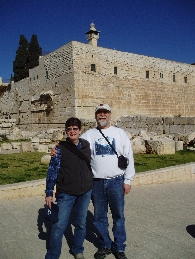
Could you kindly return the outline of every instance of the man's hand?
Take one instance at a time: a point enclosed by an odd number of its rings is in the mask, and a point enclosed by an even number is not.
[[[45,197],[45,201],[47,206],[51,209],[51,205],[53,201],[53,197],[51,196],[47,197]]]
[[[124,192],[124,194],[128,194],[129,193],[131,189],[131,185],[127,184],[123,184]]]
[[[57,154],[57,150],[56,149],[57,145],[56,145],[52,148],[51,149],[50,156],[52,157],[56,155]]]

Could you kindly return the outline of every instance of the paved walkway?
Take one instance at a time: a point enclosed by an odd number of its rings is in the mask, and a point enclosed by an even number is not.
[[[127,235],[128,239],[126,253],[129,259],[195,259],[195,180],[183,182],[159,184],[140,186],[133,186],[131,193],[126,196],[126,217]],[[30,198],[24,198],[0,201],[0,259],[43,259],[48,245],[48,236],[52,225],[44,223],[42,215],[44,202],[44,197],[38,196]],[[92,224],[93,212],[93,208],[90,203],[87,224],[87,234],[85,244],[85,255],[86,259],[92,259],[99,243],[94,229]],[[71,245],[72,231],[71,224],[67,230],[64,237],[61,259],[73,259],[73,256],[69,253],[69,249],[68,245]],[[109,259],[114,258],[113,254],[105,257]]]

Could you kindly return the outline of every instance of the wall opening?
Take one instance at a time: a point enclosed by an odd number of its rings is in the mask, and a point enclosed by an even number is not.
[[[95,64],[91,64],[91,71],[96,72],[96,65]]]

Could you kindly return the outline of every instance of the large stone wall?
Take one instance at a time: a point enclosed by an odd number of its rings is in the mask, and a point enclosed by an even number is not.
[[[93,116],[94,104],[101,102],[105,102],[110,104],[115,117],[120,117],[126,115],[134,115],[136,114],[154,116],[171,116],[175,115],[190,116],[194,116],[195,112],[194,102],[195,74],[195,66],[186,64],[128,53],[102,48],[89,46],[89,45],[75,43],[73,51],[74,55],[75,77],[76,105],[82,109],[77,109],[77,116]],[[96,64],[96,72],[91,71],[91,64]],[[117,76],[114,72],[114,67],[117,67]],[[146,71],[149,71],[149,78],[146,78]],[[184,82],[184,77],[187,78],[187,83]],[[173,76],[175,76],[175,82],[173,82]]]
[[[143,130],[147,132],[154,132],[160,135],[162,134],[173,135],[177,138],[187,136],[194,132],[195,132],[195,117],[182,117],[178,116],[168,117],[151,117],[142,115],[139,115],[135,116],[129,116],[123,117],[118,120],[113,121],[113,124],[126,130],[133,134],[134,133],[139,132]]]
[[[64,127],[64,122],[68,117],[73,116],[90,120],[94,119],[94,109],[97,104],[104,102],[109,103],[112,109],[113,117],[115,119],[125,116],[134,116],[138,114],[141,116],[155,117],[193,117],[195,113],[194,99],[195,97],[195,66],[187,64],[129,53],[89,45],[73,41],[51,53],[43,57],[40,57],[39,66],[29,71],[29,77],[11,85],[11,89],[5,92],[0,98],[0,118],[7,118],[16,119],[17,126],[24,130],[56,128]],[[95,72],[91,70],[91,65],[95,66]],[[149,78],[146,78],[146,73],[149,73]],[[117,75],[113,72],[117,70]]]
[[[11,85],[11,91],[7,91],[1,99],[0,108],[0,118],[12,118],[16,119],[18,127],[25,130],[64,127],[64,123],[67,118],[75,115],[74,100],[75,100],[74,89],[73,59],[72,56],[72,43],[70,43],[54,52],[53,52],[44,57],[40,57],[39,66],[29,71],[29,77]]]

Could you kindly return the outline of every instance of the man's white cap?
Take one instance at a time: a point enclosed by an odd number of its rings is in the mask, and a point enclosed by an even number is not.
[[[98,104],[95,109],[95,114],[98,110],[102,109],[100,110],[109,110],[107,111],[111,112],[111,109],[109,105],[107,104]]]

